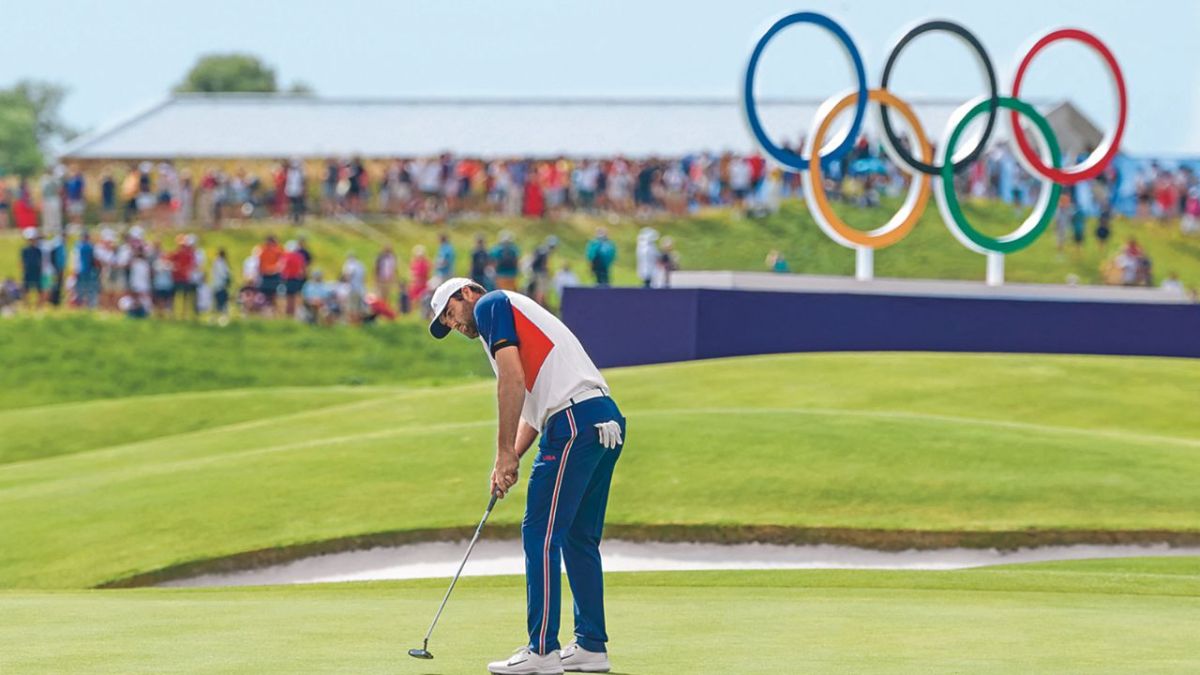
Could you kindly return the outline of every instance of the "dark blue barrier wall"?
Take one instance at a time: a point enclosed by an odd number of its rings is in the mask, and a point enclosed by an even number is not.
[[[1180,305],[849,294],[688,289],[608,289],[568,288],[563,303],[563,320],[574,331],[599,366],[606,367],[755,354],[815,351],[915,351],[1026,352],[1200,357],[1200,306]]]

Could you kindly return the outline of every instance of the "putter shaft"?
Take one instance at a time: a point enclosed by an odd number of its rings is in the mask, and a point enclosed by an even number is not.
[[[493,493],[481,520],[477,527],[458,569],[453,578],[449,587],[446,592],[424,639],[423,651],[427,653],[428,642],[452,591],[480,535],[481,531],[498,499],[497,495]]]

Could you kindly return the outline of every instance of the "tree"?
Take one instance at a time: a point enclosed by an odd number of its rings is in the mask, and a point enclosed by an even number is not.
[[[12,173],[28,177],[42,168],[45,154],[57,141],[69,140],[77,133],[63,122],[60,115],[60,108],[68,90],[58,84],[23,79],[10,89],[0,89],[0,174]]]
[[[63,122],[60,115],[60,108],[68,92],[65,87],[52,83],[29,80],[21,80],[13,87],[12,93],[25,100],[32,109],[36,122],[36,133],[38,142],[44,150],[56,141],[69,141],[77,135],[77,131]]]
[[[213,54],[202,56],[186,75],[183,82],[175,87],[175,92],[247,92],[270,93],[278,91],[275,71],[256,56],[248,54],[232,53],[230,54]]]
[[[10,92],[0,91],[0,176],[15,174],[21,176],[31,176],[43,167],[43,156],[37,140],[37,119],[31,107]]]

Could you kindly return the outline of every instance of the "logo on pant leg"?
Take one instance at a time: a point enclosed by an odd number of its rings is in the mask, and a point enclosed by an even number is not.
[[[543,461],[554,461],[558,458],[557,457],[556,455],[543,455],[542,458]]]

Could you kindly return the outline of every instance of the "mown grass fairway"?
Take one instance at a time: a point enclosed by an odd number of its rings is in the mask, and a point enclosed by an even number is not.
[[[629,447],[616,474],[609,526],[687,525],[718,528],[763,525],[810,528],[964,531],[1062,530],[1200,531],[1200,416],[1181,414],[1200,402],[1200,362],[1162,359],[1043,356],[892,354],[808,354],[711,361],[612,371],[609,380],[629,419]],[[247,391],[171,395],[10,410],[4,416],[16,433],[0,441],[0,561],[0,588],[82,588],[199,559],[358,535],[473,525],[484,502],[494,440],[494,384],[482,381],[432,388],[300,389],[254,389],[255,406],[243,406]],[[520,489],[493,514],[497,526],[520,522],[523,494]],[[200,430],[179,421],[194,411],[214,421]]]
[[[956,572],[793,571],[613,574],[608,577],[607,607],[614,672],[641,675],[688,673],[920,673],[1003,672],[1176,673],[1200,670],[1195,638],[1200,626],[1200,560],[1181,558],[1002,567]],[[1,591],[0,671],[16,673],[482,673],[487,661],[503,657],[523,641],[524,584],[522,578],[466,578],[457,589],[430,644],[435,661],[413,660],[405,652],[419,642],[444,589],[443,579],[409,582],[218,590],[141,590],[70,592]],[[566,598],[562,640],[570,640],[570,601]]]
[[[0,337],[7,358],[0,384],[0,673],[476,673],[520,644],[525,592],[518,578],[467,578],[459,585],[431,645],[434,662],[412,660],[447,580],[239,589],[87,589],[133,576],[273,547],[332,548],[355,536],[426,537],[474,526],[483,505],[494,440],[494,384],[478,345],[456,337],[435,349],[416,322],[351,330],[246,322],[226,327],[54,316],[5,322]],[[992,533],[1000,544],[1035,535],[1196,537],[1200,530],[1200,405],[1200,361],[1148,358],[874,353],[781,355],[614,370],[606,374],[629,419],[628,446],[617,472],[608,519],[610,531],[663,533],[682,525],[701,538],[772,529],[863,543],[967,540]],[[953,572],[800,571],[610,574],[607,602],[615,671],[626,674],[833,672],[1190,672],[1200,669],[1200,559],[1162,558],[1018,566]],[[523,488],[494,513],[489,532],[514,531],[521,518]],[[569,599],[561,636],[570,639]]]

